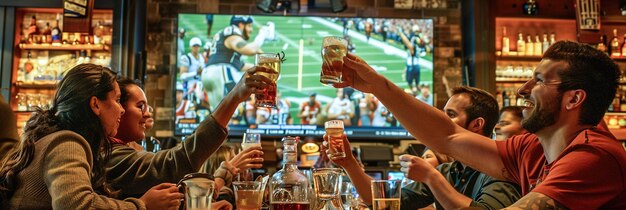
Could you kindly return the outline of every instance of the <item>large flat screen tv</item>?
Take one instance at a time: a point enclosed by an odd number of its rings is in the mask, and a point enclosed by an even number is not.
[[[346,124],[345,132],[350,138],[371,139],[412,139],[411,135],[404,129],[375,97],[349,88],[338,89],[320,84],[321,54],[322,39],[326,36],[339,36],[349,39],[348,50],[364,59],[377,71],[410,93],[432,105],[433,101],[433,21],[429,19],[351,18],[308,16],[248,16],[213,14],[179,14],[178,18],[176,94],[176,112],[175,135],[184,135],[192,133],[199,123],[209,115],[219,102],[214,96],[224,96],[240,77],[242,69],[248,68],[254,64],[254,55],[234,52],[233,47],[243,47],[245,43],[223,44],[231,36],[241,36],[246,42],[261,45],[260,49],[266,53],[284,53],[284,61],[281,65],[280,77],[277,82],[278,96],[277,109],[253,107],[252,99],[240,105],[229,123],[229,135],[235,138],[246,132],[261,133],[263,137],[276,138],[289,135],[319,137],[324,134],[323,123],[330,119],[342,119]],[[249,29],[240,23],[251,23],[252,32],[247,36]],[[217,71],[223,71],[219,76],[205,76]],[[263,40],[257,37],[263,32]]]

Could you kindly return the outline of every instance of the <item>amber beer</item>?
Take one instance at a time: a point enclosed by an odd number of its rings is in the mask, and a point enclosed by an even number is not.
[[[343,58],[347,53],[347,40],[341,37],[333,36],[329,36],[323,38],[323,44],[321,52],[323,59],[323,65],[320,77],[320,82],[329,85],[335,83],[342,83],[342,72]]]
[[[280,72],[280,59],[278,54],[266,53],[262,53],[260,54],[256,54],[255,61],[256,66],[260,66],[271,70],[271,72],[258,71],[254,73],[268,78],[273,81],[268,87],[264,89],[262,94],[256,94],[256,100],[255,105],[258,107],[266,107],[271,108],[276,107],[276,88],[277,90],[276,82],[278,79]]]
[[[262,206],[261,202],[261,194],[259,190],[237,190],[238,199],[236,200],[237,209],[242,210],[260,210]]]
[[[332,120],[325,122],[325,129],[328,140],[329,153],[328,156],[329,158],[338,157],[346,157],[345,150],[343,146],[343,140],[342,135],[344,132],[344,124],[342,120]]]

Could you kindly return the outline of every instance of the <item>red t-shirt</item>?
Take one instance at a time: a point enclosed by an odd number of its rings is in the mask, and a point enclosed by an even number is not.
[[[547,165],[542,146],[534,134],[527,134],[514,136],[505,141],[496,141],[499,154],[512,180],[521,186],[523,195],[533,192],[542,193],[570,209],[626,209],[626,151],[610,132],[600,129],[589,129],[581,132],[576,137],[552,163]]]

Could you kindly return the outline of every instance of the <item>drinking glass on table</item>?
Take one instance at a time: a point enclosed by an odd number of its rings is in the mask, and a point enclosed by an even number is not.
[[[372,180],[371,183],[372,196],[373,204],[372,203],[373,210],[400,210],[401,181],[402,180]]]
[[[323,63],[322,70],[320,76],[320,82],[326,85],[331,85],[334,83],[342,83],[342,76],[343,58],[347,53],[347,46],[348,42],[344,38],[336,36],[328,36],[323,38],[323,45],[321,50],[321,54],[323,59]]]
[[[324,201],[326,201],[326,205],[327,209],[331,209],[329,205],[331,205],[329,201],[339,196],[339,186],[341,182],[342,178],[342,169],[336,168],[319,168],[317,169],[313,169],[313,177],[314,189],[318,199]]]
[[[235,196],[237,209],[242,210],[260,210],[262,206],[263,192],[262,181],[237,181],[232,183],[235,192]]]
[[[271,71],[269,72],[262,71],[258,71],[254,73],[268,78],[273,81],[268,87],[264,89],[262,94],[256,94],[255,97],[256,97],[255,106],[260,107],[265,107],[272,108],[276,107],[276,88],[277,90],[276,81],[278,80],[280,73],[280,65],[281,61],[280,54],[268,53],[260,53],[255,55],[255,66],[263,67]]]
[[[344,210],[349,210],[356,204],[355,199],[356,190],[355,189],[352,183],[348,180],[344,180],[341,184],[340,195],[343,207]]]

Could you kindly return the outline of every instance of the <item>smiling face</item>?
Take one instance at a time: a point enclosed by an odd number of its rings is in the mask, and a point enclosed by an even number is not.
[[[555,124],[559,116],[563,94],[558,92],[557,88],[560,83],[560,79],[557,73],[559,70],[567,67],[567,63],[560,61],[553,61],[549,59],[545,59],[540,62],[535,71],[533,79],[532,79],[527,82],[519,89],[518,93],[525,98],[525,107],[523,110],[524,119],[522,121],[522,126],[531,133],[535,133],[545,128]]]
[[[100,100],[96,98],[97,102],[97,105],[100,110],[99,114],[97,114],[100,119],[102,125],[107,135],[112,137],[115,136],[120,125],[121,116],[123,115],[125,111],[119,102],[121,95],[120,89],[116,82],[114,82],[114,89],[108,92],[105,100]]]
[[[145,138],[146,122],[150,117],[150,113],[146,110],[148,110],[147,100],[144,91],[136,85],[127,85],[126,87],[127,95],[128,93],[126,102],[122,105],[126,111],[121,120],[121,125],[118,132],[117,138],[125,142],[129,142],[134,141]]]

